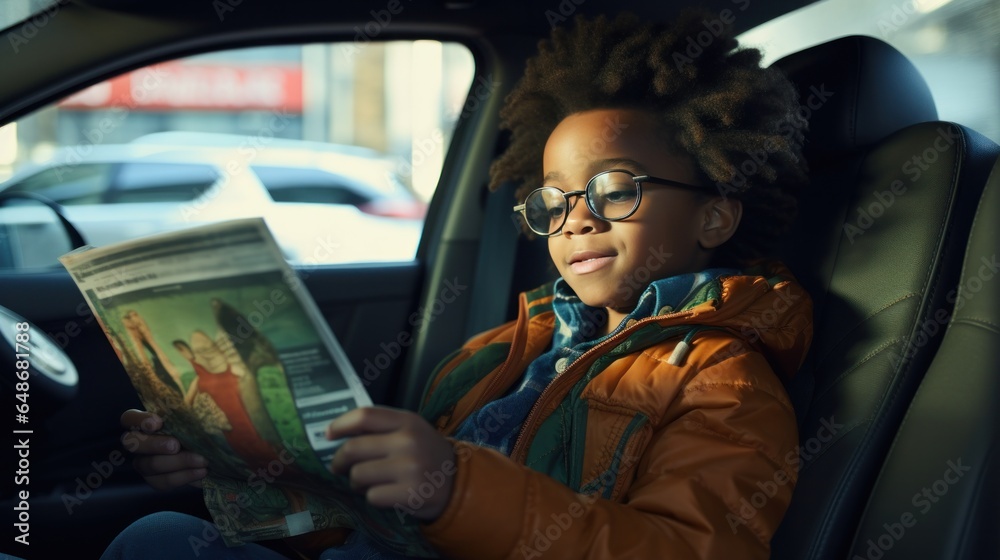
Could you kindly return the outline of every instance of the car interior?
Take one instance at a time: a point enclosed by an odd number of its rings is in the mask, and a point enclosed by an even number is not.
[[[774,62],[796,85],[808,124],[805,148],[811,184],[801,193],[799,217],[777,253],[813,297],[815,332],[807,361],[787,387],[798,416],[800,437],[799,478],[791,505],[772,543],[772,559],[1000,559],[1000,457],[997,452],[1000,392],[1000,305],[995,277],[997,220],[1000,215],[1000,145],[976,130],[976,123],[942,121],[928,83],[908,57],[879,37],[851,35],[801,49]],[[472,89],[447,150],[415,259],[405,262],[296,267],[357,371],[400,332],[412,332],[412,343],[367,385],[374,402],[416,409],[433,366],[472,335],[515,317],[516,294],[556,278],[544,241],[526,239],[511,222],[514,184],[487,191],[488,167],[507,139],[498,129],[500,105],[542,37],[577,14],[613,14],[625,9],[651,20],[668,20],[689,4],[685,2],[566,0],[544,3],[392,0],[400,10],[373,35],[362,30],[387,3],[203,1],[74,0],[58,2],[43,22],[27,20],[2,31],[8,39],[34,25],[35,33],[16,49],[0,49],[0,126],[88,86],[151,63],[233,47],[335,40],[358,41],[430,38],[460,42],[472,51],[481,90]],[[0,305],[55,341],[31,391],[31,546],[3,541],[0,551],[24,558],[48,558],[66,552],[94,559],[126,525],[146,514],[166,509],[208,516],[197,489],[160,493],[145,485],[120,451],[119,414],[140,404],[113,351],[67,273],[56,265],[48,269],[0,270]],[[736,12],[734,27],[743,32],[811,4],[806,0],[752,3],[734,0],[709,0],[698,4],[711,13]],[[457,287],[458,298],[429,312],[441,292]],[[19,499],[5,487],[0,497],[5,511],[12,511]],[[414,331],[407,319],[417,311],[427,319]],[[83,244],[79,233],[66,222],[72,246]],[[13,389],[15,379],[5,377],[3,389]]]

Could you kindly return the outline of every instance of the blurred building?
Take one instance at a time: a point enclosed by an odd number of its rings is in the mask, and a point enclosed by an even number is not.
[[[260,146],[273,137],[361,146],[398,158],[404,179],[420,197],[428,200],[439,175],[445,149],[470,86],[474,69],[472,56],[464,46],[433,41],[404,41],[381,43],[346,43],[259,47],[219,52],[152,65],[98,83],[16,122],[16,148],[11,167],[47,160],[59,146],[127,143],[146,134],[168,131],[205,132],[244,135]]]

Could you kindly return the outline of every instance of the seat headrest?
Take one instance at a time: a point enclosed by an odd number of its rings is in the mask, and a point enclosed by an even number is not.
[[[898,130],[917,123],[937,120],[937,111],[928,86],[914,65],[903,54],[881,40],[863,36],[847,36],[787,56],[773,63],[796,85],[800,95],[801,115],[809,119],[809,129],[806,133],[805,156],[812,165],[836,159],[877,142]]]

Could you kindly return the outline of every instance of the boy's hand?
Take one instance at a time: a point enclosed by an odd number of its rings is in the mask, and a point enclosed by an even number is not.
[[[450,442],[421,417],[413,412],[385,407],[357,408],[332,421],[327,429],[326,438],[331,440],[349,437],[333,457],[331,468],[335,473],[348,474],[354,491],[364,492],[368,502],[376,507],[389,508],[399,505],[412,512],[415,518],[428,522],[437,519],[447,506],[452,492],[453,478],[456,468],[454,451]],[[423,504],[415,508],[410,502],[414,492],[423,500]],[[428,485],[432,488],[431,496],[425,496]],[[426,489],[420,493],[417,489],[422,486]]]
[[[196,487],[201,487],[201,481],[207,474],[207,460],[200,455],[182,449],[179,441],[173,437],[156,433],[163,427],[163,420],[153,413],[132,409],[122,414],[120,421],[122,427],[128,430],[122,436],[121,440],[126,450],[136,455],[133,461],[133,468],[153,487],[158,490],[168,490],[189,484]]]

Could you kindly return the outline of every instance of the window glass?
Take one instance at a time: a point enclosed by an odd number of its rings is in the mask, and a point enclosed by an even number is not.
[[[1000,143],[1000,40],[1000,3],[995,0],[827,0],[818,2],[762,25],[741,35],[741,44],[763,48],[767,62],[771,62],[787,54],[846,35],[859,34],[878,38],[894,46],[912,61],[929,84],[941,120],[953,121],[970,127]]]
[[[59,8],[59,0],[5,0],[0,2],[0,30],[22,21],[29,20],[34,28],[44,26]],[[16,49],[27,41],[27,37],[15,37],[11,41],[11,47]],[[33,29],[29,26],[28,33]]]
[[[438,182],[444,155],[472,84],[475,63],[467,48],[457,43],[420,40],[362,44],[344,43],[270,46],[215,52],[152,65],[94,85],[0,129],[5,148],[0,155],[0,192],[25,189],[62,203],[67,216],[89,243],[102,245],[138,235],[227,219],[263,216],[290,260],[308,265],[409,260],[414,257],[428,203]],[[24,249],[0,248],[10,253]]]
[[[122,164],[115,176],[115,184],[108,199],[108,203],[175,202],[192,201],[205,194],[221,177],[220,173],[212,166],[196,164],[174,163],[156,163],[143,162]]]
[[[365,185],[361,184],[354,185],[344,177],[320,170],[273,166],[253,166],[252,170],[257,174],[273,199],[279,202],[300,202],[355,205],[360,207],[380,194],[373,189],[365,189]]]
[[[101,203],[109,185],[113,172],[113,166],[109,164],[96,163],[47,168],[12,182],[3,192],[24,192],[43,196],[62,205],[97,204]]]

